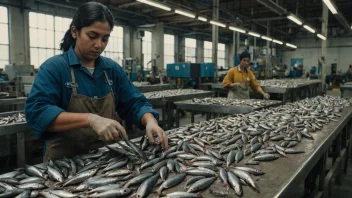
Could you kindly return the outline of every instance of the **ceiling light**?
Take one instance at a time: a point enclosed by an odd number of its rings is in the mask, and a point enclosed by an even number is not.
[[[302,25],[302,23],[297,17],[292,14],[286,17],[291,20],[297,24],[300,25]]]
[[[214,25],[221,26],[219,27],[224,27],[225,29],[226,25],[225,24],[215,21],[211,20],[210,23]]]
[[[159,8],[167,11],[171,11],[171,8],[165,5],[155,2],[148,0],[136,0],[138,1],[142,3],[143,3]]]
[[[207,20],[207,18],[199,16],[198,15],[198,20],[206,22]]]
[[[256,33],[252,32],[248,32],[249,35],[256,37],[260,37],[260,35]]]
[[[242,29],[236,27],[230,26],[229,25],[229,29],[235,31],[242,33],[246,33],[246,31]]]
[[[338,13],[335,7],[330,0],[323,0],[323,1],[329,9],[333,14],[337,14]]]
[[[315,30],[308,26],[309,25],[304,25],[303,27],[312,33],[315,33]]]
[[[192,18],[195,18],[195,14],[188,12],[177,9],[175,9],[175,13],[185,16]]]
[[[274,39],[264,36],[261,37],[261,38],[268,41],[272,41]]]
[[[293,48],[295,48],[296,50],[297,46],[287,43],[286,42],[286,46]]]
[[[320,34],[317,34],[317,36],[323,40],[326,40],[326,37]]]
[[[273,39],[275,40],[272,41],[278,44],[283,45],[283,42],[282,42],[278,40]]]

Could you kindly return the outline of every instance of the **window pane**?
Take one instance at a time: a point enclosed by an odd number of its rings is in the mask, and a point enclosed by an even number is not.
[[[38,33],[37,29],[31,28],[30,29],[30,46],[33,47],[37,47],[38,45]]]
[[[65,32],[70,28],[70,26],[72,19],[68,18],[63,18],[62,30]]]
[[[8,15],[7,8],[2,6],[0,6],[0,23],[8,23]]]
[[[30,48],[30,54],[31,64],[34,65],[35,68],[38,68],[39,67],[38,60],[38,49],[36,48]]]
[[[61,54],[63,52],[60,50],[55,50],[55,55]]]
[[[55,49],[60,49],[60,45],[62,38],[63,40],[64,34],[63,32],[62,32],[55,32]]]
[[[44,62],[47,58],[47,56],[46,49],[40,49],[39,47],[38,52],[38,56],[39,54],[38,59],[39,62],[38,62],[40,66],[43,62],[44,64]]]
[[[8,28],[8,24],[0,24],[0,44],[9,44]]]
[[[0,60],[0,68],[6,68],[4,67],[10,63],[8,61],[4,61]]]
[[[49,48],[54,48],[54,32],[52,31],[46,31],[46,47]]]
[[[6,61],[4,60],[8,61],[9,59],[9,46],[7,45],[0,45],[0,60],[2,61]]]
[[[52,49],[47,49],[46,52],[47,52],[46,57],[48,60],[49,58],[54,56],[54,50]]]
[[[46,19],[45,14],[37,13],[38,21],[38,28],[43,29],[45,29],[46,24],[45,21],[45,17]]]
[[[38,27],[37,22],[37,13],[31,12],[29,14],[29,26],[32,27]]]
[[[54,20],[52,15],[46,15],[46,29],[49,30],[54,30],[54,21],[52,20]]]
[[[38,40],[38,46],[41,47],[46,47],[46,31],[42,29],[38,29],[38,38],[41,38],[39,39]]]
[[[58,31],[64,31],[62,25],[63,21],[62,23],[62,17],[58,17],[56,15],[54,20],[55,20],[54,24],[55,22],[55,30]]]

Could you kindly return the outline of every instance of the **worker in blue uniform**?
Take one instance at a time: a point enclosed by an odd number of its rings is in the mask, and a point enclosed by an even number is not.
[[[155,142],[154,135],[158,136],[160,142],[165,150],[168,146],[168,140],[163,130],[157,124],[158,114],[147,101],[145,97],[139,92],[129,80],[122,68],[114,61],[101,55],[108,43],[109,37],[114,25],[113,16],[105,5],[95,2],[89,2],[80,6],[76,12],[60,46],[64,53],[50,58],[41,65],[26,103],[25,110],[27,122],[37,136],[46,140],[46,148],[44,160],[74,156],[119,140],[121,136],[128,138],[125,129],[116,120],[116,111],[121,118],[142,128],[146,127],[146,133],[151,143]]]

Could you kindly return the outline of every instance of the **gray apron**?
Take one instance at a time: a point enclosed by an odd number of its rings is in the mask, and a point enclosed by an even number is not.
[[[249,94],[249,89],[247,88],[243,85],[240,85],[242,86],[230,88],[228,93],[228,97],[226,98],[231,99],[250,99]]]
[[[85,153],[90,150],[99,148],[109,143],[101,141],[95,131],[90,128],[83,128],[62,132],[58,132],[54,138],[47,141],[46,148],[46,152],[44,158],[44,163],[50,159],[56,159],[66,157],[71,157],[80,154]],[[83,95],[77,93],[77,88],[73,69],[71,66],[72,88],[72,93],[67,111],[67,112],[82,113],[91,113],[96,114],[103,117],[111,119],[116,119],[115,112],[115,102],[114,95],[111,84],[105,71],[104,72],[106,80],[110,87],[110,92],[102,98],[93,98]]]

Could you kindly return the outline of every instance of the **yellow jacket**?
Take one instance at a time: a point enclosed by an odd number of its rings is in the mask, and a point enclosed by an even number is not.
[[[249,70],[245,71],[241,71],[239,67],[235,67],[231,69],[230,69],[224,79],[222,84],[224,88],[225,87],[226,87],[232,83],[245,83],[246,88],[252,87],[251,88],[256,91],[258,90],[256,89],[260,86],[259,85],[255,77],[252,72],[252,71]]]

